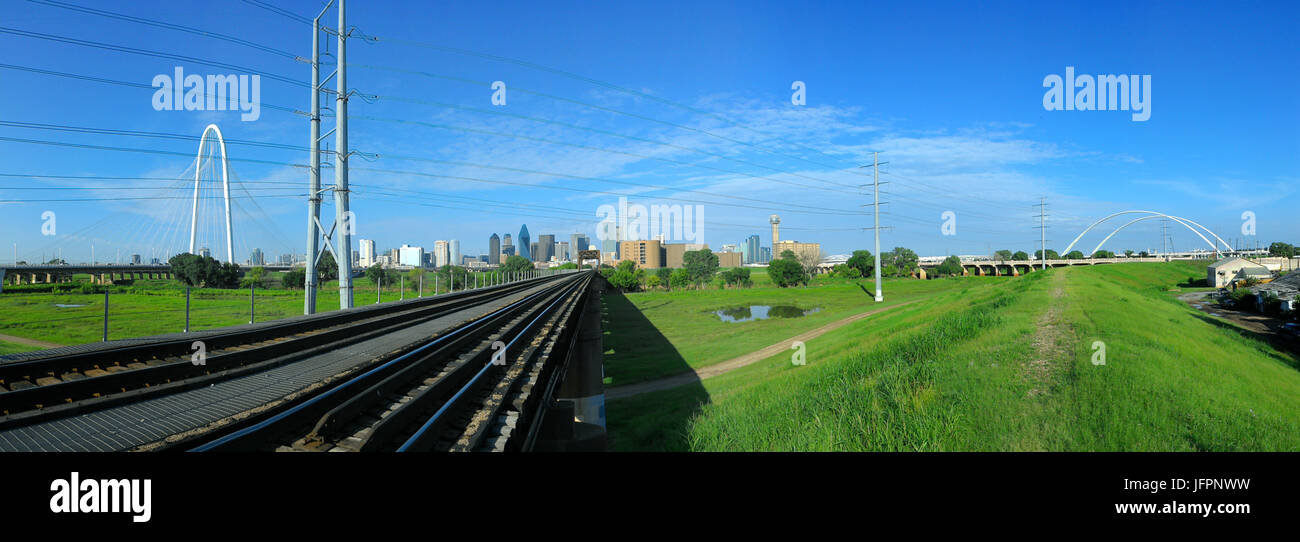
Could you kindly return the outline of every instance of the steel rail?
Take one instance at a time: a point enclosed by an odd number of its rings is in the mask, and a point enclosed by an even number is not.
[[[282,409],[255,423],[189,448],[192,452],[252,450],[265,441],[268,433],[279,431],[286,432],[298,426],[307,424],[312,416],[319,416],[333,405],[332,401],[347,400],[350,393],[358,393],[372,383],[383,379],[404,367],[413,358],[478,330],[487,322],[504,313],[526,307],[537,298],[552,294],[554,290],[544,290],[530,295],[479,319],[453,329],[414,349],[363,372]]]

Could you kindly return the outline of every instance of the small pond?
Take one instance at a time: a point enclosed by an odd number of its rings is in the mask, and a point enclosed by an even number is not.
[[[796,318],[821,311],[819,306],[809,309],[801,309],[795,306],[787,305],[770,306],[766,305],[752,305],[723,309],[712,312],[724,322],[735,323],[772,318]]]

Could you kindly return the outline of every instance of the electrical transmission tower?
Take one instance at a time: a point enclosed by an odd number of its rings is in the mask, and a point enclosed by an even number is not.
[[[876,302],[883,302],[883,296],[881,275],[880,222],[880,214],[879,207],[881,203],[879,187],[879,166],[889,162],[879,162],[878,157],[879,152],[873,152],[873,165],[860,167],[873,167],[873,203],[872,201],[874,226],[870,228],[865,228],[873,231],[874,235],[875,264],[873,269],[875,289],[875,294],[874,298]]]
[[[1046,270],[1047,250],[1046,246],[1047,240],[1045,234],[1047,228],[1045,224],[1045,218],[1048,216],[1045,211],[1045,197],[1040,197],[1040,212],[1036,217],[1040,219],[1040,224],[1035,228],[1040,229],[1040,252],[1041,270]]]
[[[353,307],[351,241],[355,225],[350,209],[348,182],[347,104],[349,95],[346,77],[346,40],[350,33],[346,26],[345,0],[337,0],[338,22],[336,30],[320,26],[321,19],[335,2],[331,0],[312,21],[312,71],[310,124],[310,150],[308,204],[308,238],[306,264],[304,314],[315,313],[316,289],[316,266],[324,252],[320,250],[320,239],[324,237],[326,250],[333,254],[338,267],[341,310]],[[329,93],[322,85],[332,77],[335,81],[335,126],[331,131],[335,138],[334,158],[335,182],[331,189],[334,193],[336,213],[334,226],[327,233],[320,221],[320,206],[322,190],[320,184],[321,153],[320,142],[331,134],[320,135],[321,112],[320,93]],[[320,76],[321,53],[319,36],[322,32],[336,36],[338,49],[335,58],[335,70],[322,80]],[[329,242],[337,238],[337,248]]]

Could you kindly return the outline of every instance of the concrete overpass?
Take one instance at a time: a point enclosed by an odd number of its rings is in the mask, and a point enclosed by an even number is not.
[[[1044,262],[1037,260],[961,260],[962,276],[1017,276],[1038,270],[1042,268]],[[1151,262],[1165,262],[1170,260],[1163,257],[1131,257],[1127,258],[1050,259],[1045,262],[1047,267],[1055,268],[1060,267],[1095,265],[1118,263]],[[924,261],[919,264],[920,271],[915,275],[919,278],[928,278],[943,261]],[[1175,258],[1179,259],[1192,259],[1190,258]]]
[[[124,280],[151,279],[174,279],[170,265],[164,264],[154,265],[70,264],[72,265],[40,264],[38,265],[0,265],[0,292],[6,283],[15,285],[26,284],[71,282],[74,275],[83,274],[91,275],[93,284],[112,284],[117,281]],[[296,267],[291,265],[262,265],[267,271],[288,271]],[[357,276],[363,270],[355,270],[352,276]],[[241,271],[246,271],[249,267],[241,265]]]

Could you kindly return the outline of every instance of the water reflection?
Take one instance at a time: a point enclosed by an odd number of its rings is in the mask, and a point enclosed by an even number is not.
[[[786,305],[771,306],[767,305],[753,305],[722,309],[713,312],[724,322],[734,323],[773,318],[793,318],[800,317],[821,311],[819,306],[809,309],[802,309],[796,306]]]

